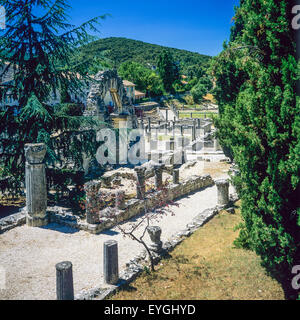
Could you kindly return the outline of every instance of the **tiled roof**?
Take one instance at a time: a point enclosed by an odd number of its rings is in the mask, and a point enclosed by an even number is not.
[[[146,96],[146,94],[139,91],[135,90],[135,97],[142,97]]]
[[[126,87],[130,87],[135,86],[133,87],[137,86],[133,83],[127,80],[123,80],[123,85]]]

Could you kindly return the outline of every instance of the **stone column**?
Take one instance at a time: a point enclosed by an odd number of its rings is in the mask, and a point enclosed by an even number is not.
[[[136,187],[137,191],[137,198],[141,200],[143,200],[145,196],[145,174],[146,168],[142,167],[137,167],[133,170],[135,170],[137,177],[137,183]]]
[[[218,205],[223,206],[224,206],[228,205],[229,201],[229,181],[224,179],[225,180],[217,180],[216,183],[218,194]]]
[[[184,128],[182,124],[180,127],[181,132],[181,136],[184,136]]]
[[[68,261],[56,264],[56,284],[57,300],[74,300],[73,276],[72,267],[72,263]]]
[[[174,151],[175,149],[175,141],[174,137],[170,137],[170,142],[169,140],[170,147],[170,151]]]
[[[181,137],[180,137],[178,141],[179,141],[179,145],[181,149],[181,164],[184,164],[185,162],[185,143],[184,136],[183,136]]]
[[[163,163],[163,156],[162,152],[159,152],[158,157],[158,163],[161,164]]]
[[[163,185],[162,176],[163,172],[163,168],[162,165],[156,165],[154,166],[155,176],[155,184],[156,190],[161,190]]]
[[[157,157],[158,159],[157,152],[156,152],[158,148],[158,140],[151,140],[150,143],[150,152],[149,150],[150,157],[149,161],[154,160],[152,161],[157,161],[158,163]]]
[[[99,224],[100,220],[100,216],[99,214],[100,210],[99,206],[99,202],[98,200],[100,196],[99,194],[99,190],[101,186],[101,184],[97,182],[90,181],[84,185],[84,187],[86,195],[86,222],[89,224]]]
[[[116,196],[115,201],[115,205],[116,209],[121,210],[123,210],[125,207],[125,191],[121,190],[117,190],[119,191],[116,191],[115,198]]]
[[[221,150],[221,146],[220,146],[218,138],[215,137],[214,142],[214,150],[216,151],[220,151]]]
[[[166,122],[168,122],[168,109],[166,109]]]
[[[174,169],[173,172],[173,184],[179,184],[179,169]]]
[[[169,145],[170,143],[170,151],[173,153],[171,157],[171,163],[169,164],[174,165],[175,155],[174,156],[175,152],[175,141],[174,137],[171,137],[170,140]]]
[[[151,132],[151,119],[149,116],[148,121],[148,132]]]
[[[158,253],[161,251],[162,247],[161,235],[162,231],[160,227],[154,226],[149,226],[147,229],[149,235],[152,242],[149,246],[149,249],[154,252]]]
[[[103,250],[103,264],[104,278],[104,282],[107,284],[114,285],[118,282],[119,278],[119,274],[118,255],[118,245],[117,241],[113,240],[109,240],[104,243]]]
[[[192,129],[192,142],[196,141],[196,125],[194,122]]]
[[[175,137],[176,124],[176,120],[174,120],[173,123],[173,137]]]
[[[46,176],[45,169],[44,158],[46,154],[46,148],[45,144],[25,144],[25,153],[26,161],[25,170],[26,198],[26,202],[27,212],[26,221],[27,225],[34,227],[39,227],[44,226],[48,224],[47,207],[47,193]]]

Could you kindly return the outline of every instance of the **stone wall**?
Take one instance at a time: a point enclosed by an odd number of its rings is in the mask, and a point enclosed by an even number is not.
[[[13,214],[7,217],[0,219],[0,234],[10,230],[14,228],[25,224],[26,222],[26,208],[22,208],[24,209],[20,209],[19,213]]]
[[[127,220],[135,216],[145,212],[146,207],[148,212],[162,206],[162,202],[167,203],[201,190],[203,188],[209,187],[214,185],[214,181],[208,174],[204,176],[193,176],[179,184],[171,184],[164,190],[157,191],[146,195],[144,200],[137,199],[132,199],[124,202],[123,210],[116,209],[115,206],[107,207],[103,210],[103,206],[95,207],[93,211],[99,215],[99,223],[95,224],[90,224],[82,221],[74,224],[75,221],[70,221],[68,216],[63,217],[57,214],[52,215],[52,220],[70,226],[74,227],[96,234],[112,227],[117,223]],[[97,203],[97,201],[92,201],[88,198],[88,203]],[[112,194],[117,191],[111,191]],[[114,218],[110,217],[114,214]]]
[[[107,92],[110,92],[110,89],[116,89],[120,99],[123,108],[122,112],[132,114],[134,109],[129,107],[130,103],[125,90],[122,80],[118,75],[116,70],[100,71],[95,77],[90,89],[87,100],[87,105],[85,113],[86,116],[98,116],[106,112],[104,100]]]

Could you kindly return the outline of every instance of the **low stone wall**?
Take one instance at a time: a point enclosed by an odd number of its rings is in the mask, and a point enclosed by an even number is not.
[[[146,194],[145,200],[133,199],[124,202],[123,210],[113,208],[107,208],[101,211],[99,223],[95,224],[90,224],[82,220],[77,216],[73,215],[71,210],[56,206],[56,207],[47,207],[47,214],[49,219],[49,223],[55,223],[77,229],[86,231],[94,234],[98,234],[105,230],[112,228],[118,223],[129,219],[145,212],[145,210],[149,211],[162,206],[162,202],[164,203],[173,201],[207,187],[213,186],[214,182],[210,175],[204,176],[193,176],[179,184],[171,184],[164,190]],[[26,208],[23,208],[20,212],[0,220],[0,234],[22,225],[26,224]],[[111,213],[110,209],[113,211],[114,219],[111,218]],[[112,190],[111,192],[116,192],[116,190]]]
[[[0,234],[10,230],[18,226],[24,225],[26,222],[26,214],[25,207],[18,212],[18,213],[10,215],[10,216],[0,219]]]
[[[125,221],[135,216],[162,206],[162,203],[170,202],[198,191],[204,188],[209,187],[214,185],[214,181],[208,174],[204,176],[193,176],[179,184],[170,184],[167,189],[147,194],[144,200],[132,199],[124,202],[123,210],[119,210],[115,208],[107,208],[101,211],[101,208],[94,208],[94,212],[98,210],[100,218],[98,224],[89,224],[86,222],[81,221],[79,222],[71,221],[67,215],[63,216],[57,213],[52,215],[51,221],[56,222],[83,230],[96,234],[113,227],[119,222]],[[114,218],[110,217],[114,214]]]
[[[120,179],[120,178],[129,180],[134,181],[136,181],[136,175],[133,169],[127,169],[122,168],[120,169],[111,171],[104,174],[98,182],[103,186],[106,187],[111,187],[114,183],[116,179]],[[155,163],[154,161],[149,161],[141,166],[146,168],[145,177],[147,179],[154,177],[155,175],[154,167]],[[172,165],[165,165],[163,169],[163,170],[171,175],[172,175],[173,167]]]

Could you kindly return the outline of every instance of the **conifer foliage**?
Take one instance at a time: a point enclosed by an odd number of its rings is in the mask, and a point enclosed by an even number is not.
[[[255,251],[261,256],[263,264],[283,285],[288,297],[293,298],[298,294],[291,287],[292,267],[300,264],[300,115],[299,101],[296,97],[297,62],[295,58],[295,45],[290,27],[291,23],[289,0],[242,0],[234,18],[235,24],[232,29],[230,42],[224,45],[224,50],[213,62],[211,69],[216,81],[215,95],[220,107],[220,118],[216,120],[220,139],[224,147],[229,149],[230,154],[239,167],[240,173],[234,180],[242,200],[242,212],[245,223],[240,241]]]
[[[178,64],[176,64],[170,51],[166,50],[164,50],[159,56],[157,62],[158,72],[163,83],[165,91],[168,92],[174,92],[173,84],[178,80],[179,80],[179,68]]]
[[[60,92],[80,93],[84,82],[89,80],[84,72],[89,61],[76,64],[77,47],[86,44],[93,40],[87,32],[96,30],[98,21],[105,16],[97,17],[78,27],[69,24],[67,12],[69,7],[64,0],[0,0],[0,5],[6,9],[6,28],[0,31],[0,59],[1,65],[0,78],[5,77],[10,73],[13,78],[1,85],[1,100],[5,102],[8,94],[13,96],[18,102],[16,106],[6,105],[0,109],[0,147],[1,151],[0,168],[0,175],[10,178],[7,186],[15,195],[24,179],[24,144],[45,142],[47,146],[47,162],[53,164],[62,160],[61,155],[65,159],[71,158],[78,166],[82,161],[82,151],[87,148],[86,142],[92,140],[84,139],[78,131],[84,122],[81,109],[71,104],[50,104],[51,98],[55,99]]]

